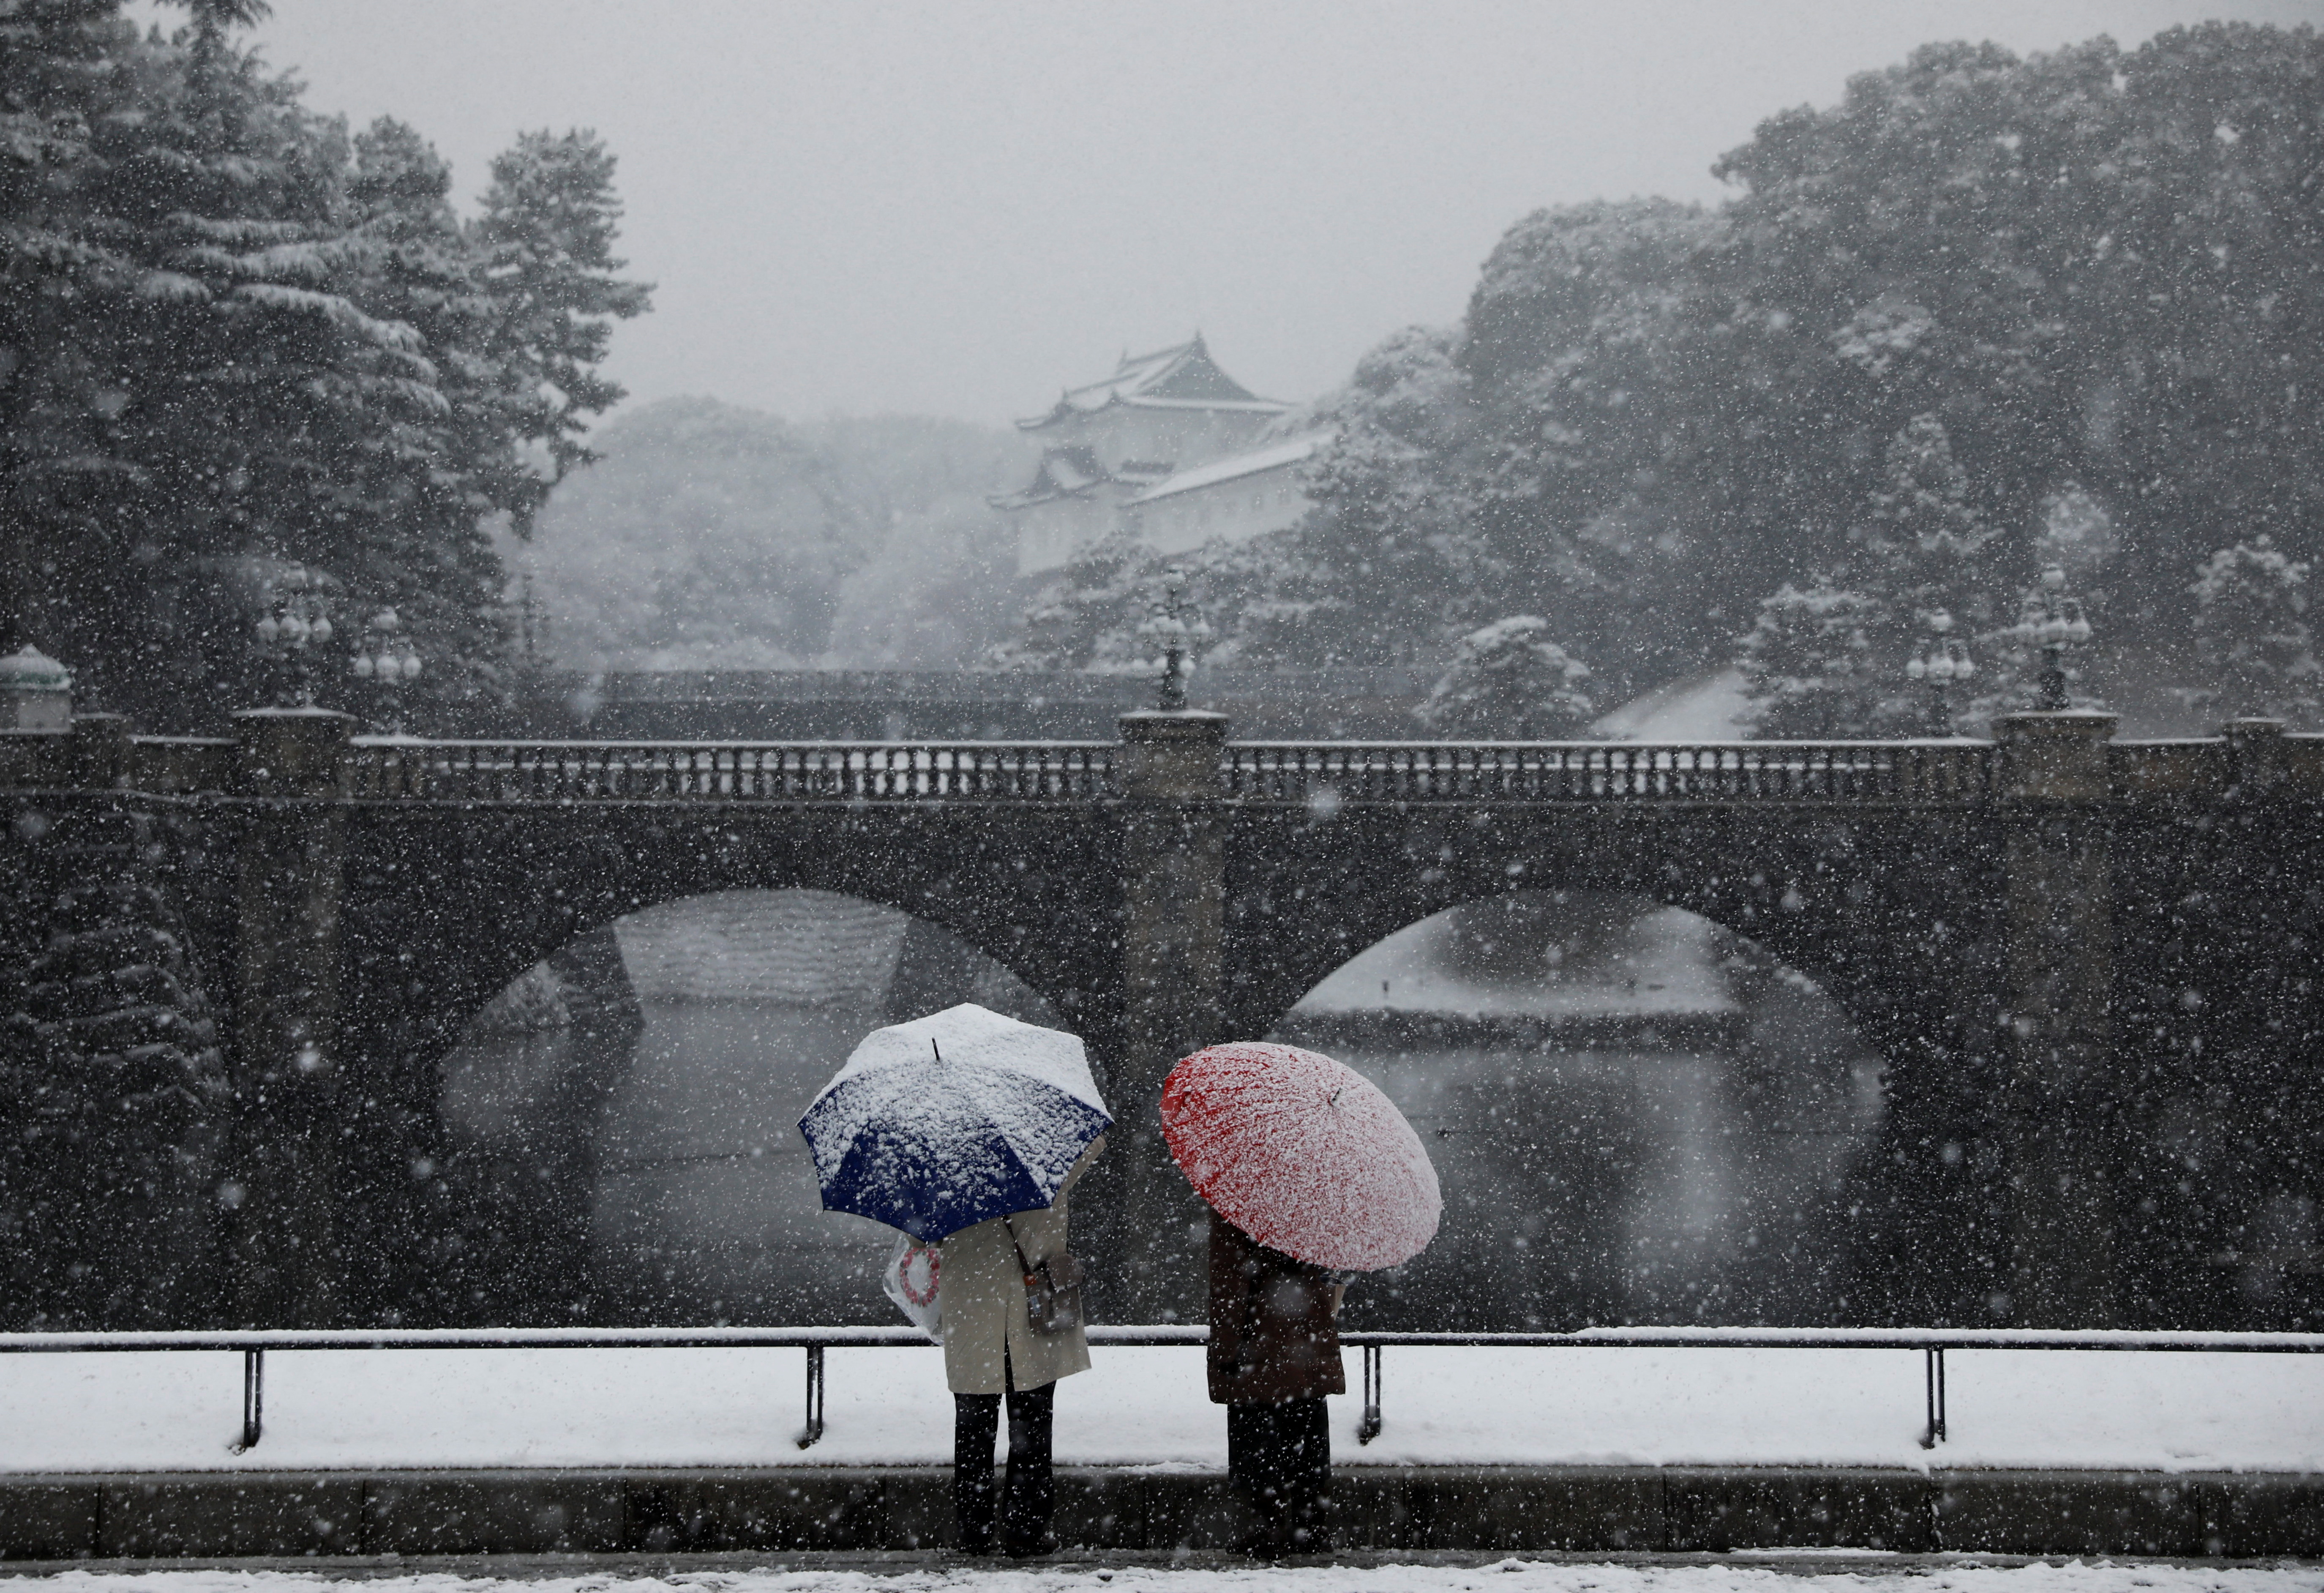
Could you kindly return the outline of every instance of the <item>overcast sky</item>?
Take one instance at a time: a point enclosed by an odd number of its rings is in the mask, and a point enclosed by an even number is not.
[[[612,367],[638,400],[703,392],[793,417],[913,410],[991,420],[1039,411],[1061,386],[1102,375],[1119,353],[1205,333],[1222,364],[1261,393],[1297,400],[1336,385],[1367,347],[1399,325],[1456,319],[1482,258],[1511,221],[1542,205],[1645,192],[1716,201],[1709,164],[1779,107],[1835,100],[1850,73],[1892,63],[1931,38],[1991,38],[2024,52],[2107,32],[2127,45],[2176,23],[2218,15],[2288,23],[2324,20],[2324,0],[1439,0],[1393,5],[1340,0],[890,4],[762,0],[277,0],[257,36],[273,61],[304,75],[311,105],[362,123],[386,112],[418,125],[454,163],[464,198],[474,198],[491,156],[523,127],[595,127],[619,155],[633,273],[659,283],[655,310],[618,335]]]

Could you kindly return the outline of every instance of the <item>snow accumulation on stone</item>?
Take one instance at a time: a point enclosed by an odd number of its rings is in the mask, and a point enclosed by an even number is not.
[[[1887,1570],[1878,1556],[1851,1557],[1847,1568],[1807,1574],[1741,1565],[1627,1565],[1508,1558],[1490,1563],[1356,1566],[1261,1566],[1187,1569],[1130,1565],[1040,1565],[862,1571],[785,1570],[779,1554],[767,1568],[626,1577],[596,1571],[564,1576],[530,1574],[520,1580],[430,1574],[367,1578],[364,1587],[383,1593],[613,1593],[627,1589],[699,1589],[703,1593],[2310,1593],[2324,1587],[2324,1570],[2297,1565],[2213,1567],[2073,1561],[2059,1564],[1915,1563]],[[300,1593],[325,1586],[327,1578],[304,1573],[204,1570],[134,1574],[72,1572],[24,1581],[101,1593]]]
[[[1948,1355],[1950,1441],[1924,1451],[1923,1356],[1912,1350],[1390,1348],[1384,1352],[1383,1432],[1369,1447],[1356,1442],[1360,1394],[1328,1400],[1335,1464],[1814,1465],[1926,1468],[2032,1466],[2180,1471],[2324,1471],[2324,1355],[1953,1350]],[[798,1450],[803,1354],[798,1349],[276,1351],[266,1357],[266,1436],[239,1455],[241,1356],[209,1352],[0,1355],[0,1471],[25,1473],[443,1468],[946,1465],[952,1457],[953,1410],[941,1353],[918,1346],[828,1350],[827,1429],[821,1443]],[[1128,1348],[1099,1343],[1088,1371],[1059,1385],[1054,1444],[1061,1465],[1225,1467],[1224,1413],[1209,1400],[1200,1347]],[[1360,1389],[1356,1350],[1347,1350],[1349,1388]]]

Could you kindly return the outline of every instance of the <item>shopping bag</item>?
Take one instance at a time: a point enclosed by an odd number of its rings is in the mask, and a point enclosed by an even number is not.
[[[941,1342],[943,1336],[940,1312],[940,1257],[937,1248],[900,1234],[882,1274],[883,1293],[901,1309],[908,1318],[934,1341]]]

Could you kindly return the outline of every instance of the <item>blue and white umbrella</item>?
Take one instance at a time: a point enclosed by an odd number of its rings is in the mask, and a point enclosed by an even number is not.
[[[798,1121],[815,1160],[824,1207],[874,1219],[931,1243],[980,1221],[1050,1206],[1074,1164],[1112,1120],[1095,1087],[1079,1036],[1010,1019],[972,1003],[876,1031],[864,1039]]]

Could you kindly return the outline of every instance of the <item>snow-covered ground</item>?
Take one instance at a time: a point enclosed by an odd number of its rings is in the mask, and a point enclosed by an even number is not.
[[[1473,1463],[1959,1465],[2324,1471],[2324,1355],[1958,1351],[1949,1354],[1950,1442],[1924,1452],[1922,1358],[1912,1350],[1394,1349],[1385,1352],[1385,1432],[1370,1447],[1356,1445],[1357,1396],[1332,1400],[1335,1455],[1342,1464]],[[827,1434],[818,1446],[800,1451],[804,1354],[793,1349],[270,1352],[263,1442],[237,1457],[241,1358],[204,1352],[0,1356],[0,1471],[244,1469],[906,1464],[949,1461],[953,1405],[933,1349],[835,1349],[828,1352]],[[1093,1370],[1063,1385],[1056,1403],[1056,1455],[1061,1463],[1223,1469],[1223,1413],[1207,1401],[1199,1349],[1098,1347]],[[1348,1352],[1349,1386],[1359,1387],[1357,1354]]]
[[[703,1571],[657,1578],[593,1574],[506,1579],[422,1575],[365,1579],[364,1587],[385,1593],[2312,1593],[2324,1587],[2324,1572],[2311,1567],[2227,1568],[2076,1562],[2006,1566],[1924,1561],[1892,1571],[1853,1564],[1845,1571],[1797,1575],[1743,1565],[1628,1566],[1509,1559],[1479,1566],[1264,1567],[1174,1570],[1146,1567],[1032,1566],[988,1570],[903,1570],[881,1575],[856,1571]],[[303,1593],[329,1584],[311,1574],[191,1570],[124,1575],[72,1572],[36,1579],[38,1584],[73,1593]]]

